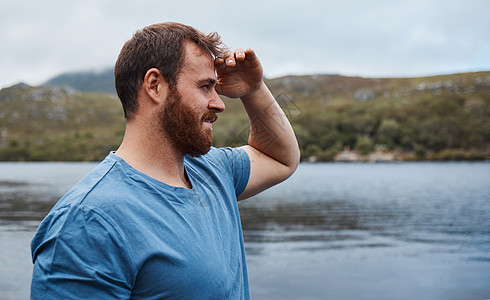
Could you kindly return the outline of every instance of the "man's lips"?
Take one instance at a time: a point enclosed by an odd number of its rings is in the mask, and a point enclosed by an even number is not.
[[[203,122],[210,123],[214,123],[217,119],[218,117],[215,115],[209,115],[209,114],[203,117]]]
[[[202,119],[204,121],[202,121],[205,125],[207,127],[211,129],[211,131],[213,127],[212,123],[214,123],[217,119],[217,118],[216,114],[208,113],[210,114],[206,114]]]

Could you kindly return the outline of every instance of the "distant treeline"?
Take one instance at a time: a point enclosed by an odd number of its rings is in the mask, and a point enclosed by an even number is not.
[[[286,79],[270,82],[277,99],[292,122],[304,160],[329,161],[347,148],[362,155],[377,151],[396,153],[395,158],[401,160],[490,160],[490,72],[459,74],[425,78],[391,79],[372,79],[337,77],[323,80],[324,84],[313,85],[310,77],[300,77],[297,81]],[[243,133],[247,125],[247,117],[226,118],[226,124],[217,127],[215,134],[219,145],[243,143],[246,137]]]
[[[465,96],[449,95],[440,95],[407,101],[394,99],[335,105],[321,114],[310,112],[303,114],[294,121],[294,125],[304,157],[316,156],[321,160],[330,160],[346,147],[356,150],[363,154],[369,153],[379,148],[391,151],[399,151],[406,154],[405,159],[426,160],[477,160],[489,158],[490,124],[490,95],[465,95]]]
[[[294,127],[304,160],[331,161],[346,148],[361,154],[368,154],[376,150],[397,153],[397,159],[408,160],[490,160],[490,72],[481,72],[416,78],[379,79],[326,75],[286,77],[266,81]],[[91,161],[103,159],[108,152],[117,148],[124,133],[124,120],[120,103],[114,93],[80,92],[66,82],[61,82],[61,86],[50,86],[31,87],[21,84],[0,91],[0,161]],[[248,135],[248,119],[239,100],[225,99],[226,111],[220,115],[213,132],[215,146],[238,146],[246,143]]]

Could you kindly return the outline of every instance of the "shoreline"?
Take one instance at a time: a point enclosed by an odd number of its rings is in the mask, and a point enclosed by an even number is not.
[[[318,162],[401,162],[434,162],[455,161],[459,161],[463,162],[468,161],[473,161],[477,162],[486,161],[490,161],[490,150],[484,151],[453,149],[446,149],[438,152],[428,151],[425,153],[417,153],[414,151],[402,151],[400,150],[388,151],[384,149],[378,149],[372,152],[364,154],[356,150],[346,149],[332,157],[313,156],[305,157],[302,161],[311,163]]]

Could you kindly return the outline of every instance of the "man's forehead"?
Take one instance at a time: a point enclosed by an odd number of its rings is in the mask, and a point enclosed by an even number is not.
[[[186,42],[185,47],[185,51],[184,68],[189,68],[193,69],[198,68],[198,69],[205,68],[210,68],[214,71],[214,60],[210,53],[206,53],[193,42]]]
[[[184,47],[184,51],[185,51],[183,64],[179,73],[178,80],[179,84],[204,85],[206,81],[217,80],[214,63],[214,60],[211,55],[206,53],[199,48],[194,42],[185,42]]]

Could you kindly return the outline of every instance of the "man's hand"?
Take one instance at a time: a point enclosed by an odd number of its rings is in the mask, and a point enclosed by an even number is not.
[[[263,70],[259,60],[252,49],[237,49],[232,52],[228,52],[223,57],[215,58],[215,64],[218,82],[215,89],[219,94],[232,98],[240,98],[250,119],[250,133],[248,144],[242,147],[247,153],[250,159],[250,177],[246,188],[238,198],[240,200],[250,197],[286,179],[294,172],[298,165],[300,157],[298,145],[293,130],[284,113],[263,81]]]
[[[232,98],[241,98],[249,95],[258,90],[261,86],[263,82],[263,70],[259,60],[252,49],[242,50],[244,49],[235,49],[237,50],[228,52],[222,57],[215,58],[215,67],[216,67],[218,83],[215,90],[221,95]]]

